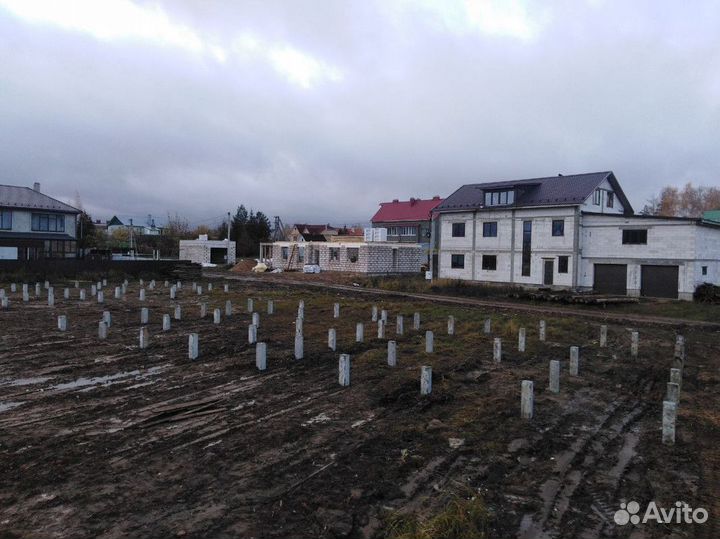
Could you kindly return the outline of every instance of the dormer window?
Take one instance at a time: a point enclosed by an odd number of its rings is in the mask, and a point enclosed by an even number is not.
[[[491,206],[508,205],[514,203],[514,190],[505,190],[501,191],[485,191],[485,206]]]
[[[607,208],[613,208],[614,204],[614,193],[608,190],[606,200],[606,204]]]

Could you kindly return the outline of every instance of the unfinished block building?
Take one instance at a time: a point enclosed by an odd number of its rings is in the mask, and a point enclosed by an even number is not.
[[[421,271],[423,249],[420,245],[379,242],[352,243],[330,242],[276,242],[261,245],[261,253],[263,260],[273,268],[279,268],[285,270],[302,270],[306,264],[318,265],[322,271],[334,271],[379,274],[417,273]]]

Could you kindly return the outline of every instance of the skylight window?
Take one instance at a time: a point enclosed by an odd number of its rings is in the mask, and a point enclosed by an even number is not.
[[[490,206],[509,205],[514,203],[514,190],[505,190],[501,191],[485,191],[485,206]]]

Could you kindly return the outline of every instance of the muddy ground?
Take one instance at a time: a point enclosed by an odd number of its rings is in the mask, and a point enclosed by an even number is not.
[[[50,308],[44,296],[23,304],[20,293],[10,295],[10,308],[0,313],[0,537],[118,538],[123,537],[426,537],[430,528],[434,537],[717,537],[720,508],[720,361],[717,356],[720,332],[709,327],[625,326],[610,322],[608,348],[599,348],[599,320],[549,316],[547,342],[538,342],[539,315],[285,286],[278,283],[232,283],[228,294],[217,280],[213,291],[198,298],[187,282],[174,302],[162,282],[139,303],[137,282],[132,282],[124,300],[112,299],[114,282],[105,289],[105,305],[79,300],[76,288],[70,300],[62,300],[62,283],[55,283],[56,305]],[[613,515],[624,501],[672,506],[676,500],[707,509],[711,517],[704,525],[668,524],[615,525]],[[687,349],[675,447],[660,444],[661,407],[678,331],[686,337]],[[262,316],[258,339],[268,344],[268,370],[256,371],[254,347],[247,342],[249,296]],[[386,343],[370,320],[372,304],[390,311],[387,337],[398,340],[398,367],[386,366]],[[294,322],[299,299],[305,299],[305,360],[293,359]],[[524,378],[535,381],[535,418],[529,422],[519,417],[520,384]],[[352,356],[352,385],[346,389],[338,385],[338,354],[342,351]],[[554,395],[547,390],[548,360],[562,359],[561,392]],[[150,307],[150,347],[139,349],[140,306]],[[569,345],[581,346],[580,377],[570,378],[567,359]],[[433,366],[433,395],[420,397],[420,366]],[[97,324],[104,309],[114,317],[107,341],[97,340]],[[235,314],[214,326],[211,311],[229,299]],[[175,303],[183,307],[183,319],[162,332],[162,313],[172,314]],[[200,359],[189,361],[187,338],[192,331],[200,334]],[[630,358],[630,329],[641,331],[640,358]],[[503,338],[503,361],[492,361],[492,337]],[[424,353],[424,330],[435,331],[435,354]],[[527,327],[527,352],[517,352],[517,330]],[[337,328],[338,352],[327,349],[327,329]],[[395,337],[395,315],[405,315],[405,335]],[[365,343],[355,343],[355,323],[365,322]],[[57,315],[68,315],[68,332],[57,331]],[[412,331],[412,313],[421,312],[422,331]],[[447,335],[447,315],[456,316],[456,335]],[[199,319],[200,301],[208,302],[208,318]],[[275,315],[265,315],[266,300],[275,300]],[[492,317],[492,335],[483,334],[483,321]],[[333,302],[341,303],[341,319],[333,320]],[[474,525],[462,521],[472,507]]]

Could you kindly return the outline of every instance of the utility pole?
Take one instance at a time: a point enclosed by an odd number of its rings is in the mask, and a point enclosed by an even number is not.
[[[226,259],[226,263],[230,264],[229,260],[230,260],[229,254],[230,248],[230,243],[231,221],[231,213],[232,212],[228,211],[227,216],[228,216],[227,231],[227,242]]]
[[[133,220],[132,218],[128,221],[130,222],[129,239],[130,254],[134,259],[133,242]]]

